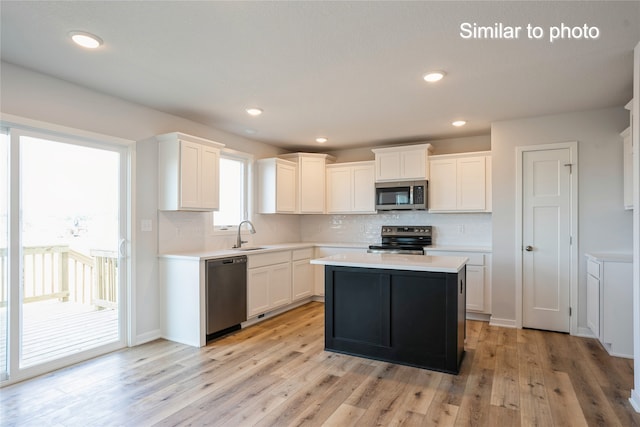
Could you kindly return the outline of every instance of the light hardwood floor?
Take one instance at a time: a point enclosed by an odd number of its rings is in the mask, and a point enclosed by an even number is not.
[[[199,349],[161,340],[111,354],[22,383],[0,389],[0,425],[126,426],[167,425],[286,426],[290,425],[329,426],[389,426],[402,425],[448,426],[627,426],[640,425],[640,414],[635,413],[627,401],[633,381],[632,360],[609,357],[596,340],[546,332],[493,327],[483,322],[468,321],[466,351],[460,375],[451,375],[323,351],[323,304],[312,303],[213,342],[206,347]]]

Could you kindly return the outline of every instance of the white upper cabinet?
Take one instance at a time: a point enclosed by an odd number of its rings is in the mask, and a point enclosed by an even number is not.
[[[259,203],[259,213],[284,213],[291,214],[296,213],[297,203],[297,164],[290,161],[278,158],[258,159]]]
[[[352,212],[357,213],[376,213],[375,202],[375,166],[373,162],[354,162],[351,167],[352,173],[351,175],[353,192],[352,201],[353,199]]]
[[[489,151],[478,153],[469,153],[450,155],[432,156],[430,160],[429,195],[429,202],[428,206],[430,211],[466,211],[491,212],[491,159]]]
[[[325,201],[325,170],[327,163],[331,163],[336,159],[328,154],[305,153],[293,153],[278,156],[281,158],[292,161],[297,162],[297,198],[296,213],[305,214],[321,214],[326,212]]]
[[[158,172],[159,204],[158,209],[163,210],[213,211],[219,208],[219,161],[220,149],[225,145],[216,142],[176,132],[157,136],[159,167]]]
[[[430,177],[428,187],[428,206],[430,210],[457,210],[457,159],[453,158],[445,158],[447,159],[430,160]]]
[[[327,166],[326,184],[327,200],[327,213],[350,213],[352,208],[353,188],[350,184],[352,171],[350,167],[339,164]]]
[[[327,201],[327,213],[376,213],[375,206],[375,167],[374,162],[370,161],[360,162],[342,163],[327,165],[326,169],[327,173],[326,181]]]
[[[416,145],[380,148],[372,149],[375,155],[375,182],[411,180],[427,180],[429,175],[429,154],[432,148],[431,144],[421,144]]]

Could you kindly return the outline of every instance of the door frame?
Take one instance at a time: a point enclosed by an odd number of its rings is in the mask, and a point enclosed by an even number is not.
[[[515,232],[516,270],[515,276],[516,296],[515,304],[516,312],[516,327],[520,329],[523,327],[523,282],[522,278],[523,270],[523,193],[523,157],[525,152],[541,151],[563,149],[569,149],[572,168],[570,179],[571,194],[570,199],[571,211],[570,216],[570,229],[572,239],[570,253],[570,305],[571,309],[570,324],[570,335],[578,335],[578,248],[579,244],[578,237],[578,142],[573,140],[568,142],[523,146],[516,147],[516,198]]]
[[[56,138],[64,142],[69,142],[97,148],[107,148],[121,153],[121,167],[125,168],[124,181],[120,183],[120,188],[124,213],[124,241],[119,244],[119,250],[125,262],[124,272],[123,297],[119,303],[119,316],[123,319],[120,323],[120,341],[95,349],[91,349],[77,355],[73,355],[44,364],[20,369],[18,365],[19,354],[16,333],[9,330],[9,362],[8,366],[9,378],[0,382],[0,388],[104,354],[105,350],[112,351],[128,346],[135,346],[135,294],[135,229],[134,225],[135,211],[135,141],[125,139],[3,113],[0,119],[0,126],[15,130],[18,135],[31,135],[48,138]],[[19,180],[15,177],[19,175],[18,139],[10,133],[10,161],[9,252],[12,256],[9,265],[9,328],[19,325],[19,307],[20,295],[12,291],[13,281],[20,280],[21,257],[14,254],[20,254],[19,229],[21,220],[14,215],[13,204],[19,205]],[[121,148],[113,150],[117,145]]]

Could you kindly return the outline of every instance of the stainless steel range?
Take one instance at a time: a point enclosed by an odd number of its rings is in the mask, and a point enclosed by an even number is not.
[[[381,245],[370,245],[367,253],[385,253],[408,254],[415,254],[424,255],[424,246],[430,246],[432,243],[432,226],[382,226],[381,235]]]

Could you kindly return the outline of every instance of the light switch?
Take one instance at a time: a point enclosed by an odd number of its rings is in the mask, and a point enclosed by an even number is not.
[[[141,220],[141,231],[144,232],[151,232],[152,230],[152,220],[148,219],[145,219]]]

